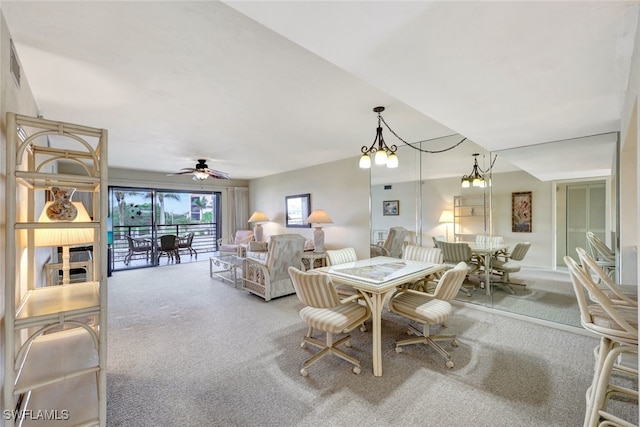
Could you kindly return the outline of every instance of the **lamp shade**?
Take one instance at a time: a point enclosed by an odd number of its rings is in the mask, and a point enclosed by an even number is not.
[[[316,223],[320,224],[325,223],[333,223],[333,222],[326,212],[322,209],[319,209],[315,210],[307,217],[306,222],[309,223]]]
[[[34,230],[34,245],[38,247],[59,246],[67,246],[90,243],[94,241],[94,230],[91,228],[57,228],[40,228]],[[82,202],[72,202],[78,212],[77,216],[74,220],[69,222],[59,221],[53,221],[49,219],[46,213],[48,208],[53,202],[46,203],[42,212],[38,220],[39,223],[66,224],[81,222],[92,222]]]
[[[439,219],[439,223],[453,223],[453,212],[450,210],[443,210]]]
[[[251,216],[248,221],[250,223],[254,223],[271,221],[269,219],[264,212],[260,211],[255,211]]]

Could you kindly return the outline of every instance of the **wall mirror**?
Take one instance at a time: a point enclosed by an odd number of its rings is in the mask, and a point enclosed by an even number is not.
[[[563,324],[579,327],[579,314],[573,312],[575,300],[562,258],[570,247],[585,245],[585,221],[611,245],[615,245],[618,213],[616,198],[616,167],[617,133],[490,152],[469,141],[444,154],[425,154],[401,145],[398,152],[400,167],[395,170],[371,166],[371,244],[382,242],[390,226],[399,225],[410,230],[412,243],[427,247],[433,246],[432,238],[437,236],[455,242],[456,234],[465,233],[453,223],[440,222],[444,210],[453,210],[454,197],[467,196],[482,199],[488,208],[483,233],[493,236],[502,236],[511,249],[520,242],[531,242],[530,249],[522,261],[523,269],[511,275],[512,282],[523,282],[526,286],[512,286],[514,293],[510,293],[508,288],[490,283],[490,292],[474,291],[470,297],[460,292],[457,300]],[[533,203],[532,232],[514,232],[512,228],[512,193],[531,192]],[[484,188],[461,188],[461,177],[471,171],[476,152],[480,168],[486,170],[497,157],[490,176],[491,185]],[[399,200],[401,208],[399,216],[383,216],[381,207],[384,200]],[[571,199],[591,203],[592,212],[577,214],[575,209],[567,209],[567,193]],[[603,210],[598,200],[608,203]],[[588,159],[582,153],[594,153]],[[453,137],[447,142],[454,142],[460,137]]]
[[[300,195],[285,196],[286,227],[291,228],[310,228],[311,224],[306,223],[306,219],[309,215],[311,210],[310,194],[298,194]]]

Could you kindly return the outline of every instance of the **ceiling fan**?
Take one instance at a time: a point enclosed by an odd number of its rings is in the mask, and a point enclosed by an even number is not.
[[[217,170],[209,169],[205,159],[198,159],[198,162],[195,166],[195,168],[184,168],[179,172],[166,175],[168,176],[189,174],[193,174],[192,180],[196,181],[203,181],[210,177],[218,179],[230,179],[229,174]]]

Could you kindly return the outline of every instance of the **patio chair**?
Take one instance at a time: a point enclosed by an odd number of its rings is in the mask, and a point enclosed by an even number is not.
[[[157,259],[159,264],[160,258],[163,254],[167,255],[169,261],[175,258],[177,263],[181,262],[180,261],[177,242],[177,236],[173,235],[165,235],[160,237],[160,243],[158,247],[158,254]]]
[[[186,249],[188,250],[190,255],[195,255],[195,256],[197,260],[197,252],[192,246],[195,233],[193,232],[189,232],[191,233],[188,233],[184,236],[179,238],[178,241],[178,250],[182,249]]]
[[[151,240],[142,238],[138,238],[127,235],[125,236],[128,243],[128,252],[124,259],[124,264],[127,265],[129,264],[134,254],[139,253],[145,253],[147,263],[149,260],[149,256],[152,249],[152,245]]]

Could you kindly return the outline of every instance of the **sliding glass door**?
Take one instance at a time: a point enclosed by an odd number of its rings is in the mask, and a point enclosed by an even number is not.
[[[205,254],[217,250],[217,240],[221,237],[220,214],[221,192],[188,192],[172,190],[126,187],[109,187],[109,215],[112,226],[112,235],[110,269],[114,271],[155,266],[159,265],[158,248],[160,236],[173,235],[183,239],[192,234],[190,241],[191,250],[185,250],[181,261],[195,261],[200,253],[204,260]],[[164,257],[167,263],[173,261]]]

